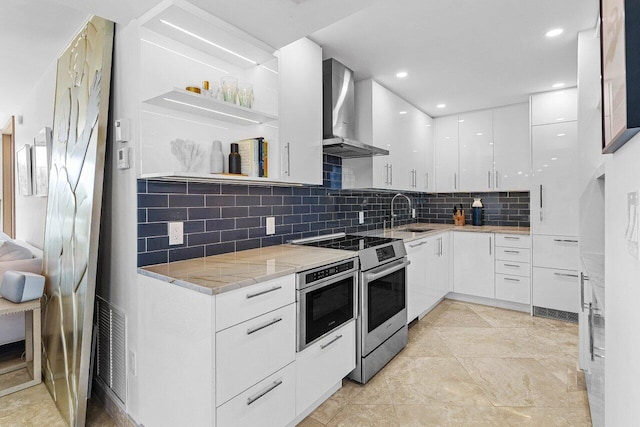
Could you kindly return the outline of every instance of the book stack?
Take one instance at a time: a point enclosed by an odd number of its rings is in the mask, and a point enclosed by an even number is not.
[[[239,153],[241,157],[241,173],[251,177],[268,177],[268,142],[262,137],[258,137],[259,138],[246,139],[238,141],[239,147]]]

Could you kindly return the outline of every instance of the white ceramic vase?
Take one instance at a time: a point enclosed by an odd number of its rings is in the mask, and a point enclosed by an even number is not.
[[[222,152],[222,145],[221,141],[214,140],[212,144],[213,145],[212,149],[211,162],[211,173],[224,173],[224,156]]]

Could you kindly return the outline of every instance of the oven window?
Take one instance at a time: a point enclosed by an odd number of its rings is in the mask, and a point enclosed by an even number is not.
[[[371,332],[378,327],[405,308],[405,275],[406,269],[401,269],[375,281],[369,282],[367,291],[368,295],[368,332]]]
[[[306,345],[344,323],[354,317],[354,292],[355,280],[353,275],[339,281],[306,293],[305,300]]]

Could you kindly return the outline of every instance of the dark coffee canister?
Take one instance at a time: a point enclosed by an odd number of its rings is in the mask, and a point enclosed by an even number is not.
[[[239,147],[238,143],[231,143],[231,151],[229,155],[229,174],[241,174],[241,157],[239,153]]]
[[[479,226],[483,225],[483,205],[481,201],[481,198],[475,198],[473,203],[472,206],[472,224],[475,226]]]

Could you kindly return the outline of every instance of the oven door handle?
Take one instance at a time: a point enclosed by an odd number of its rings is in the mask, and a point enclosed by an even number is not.
[[[399,260],[389,264],[391,265],[381,267],[363,275],[364,279],[368,282],[372,282],[404,268],[408,266],[411,262],[408,260]]]

